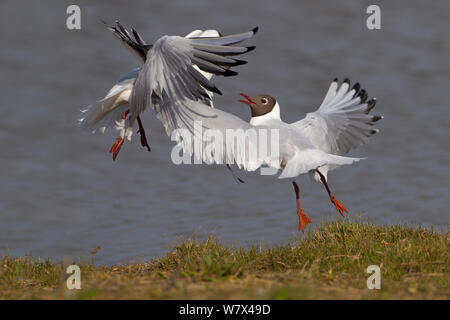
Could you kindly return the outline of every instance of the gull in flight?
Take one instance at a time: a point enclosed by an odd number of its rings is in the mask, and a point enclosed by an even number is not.
[[[367,143],[370,136],[378,132],[373,126],[382,116],[368,114],[376,104],[376,98],[368,100],[368,93],[357,83],[350,88],[350,81],[346,78],[340,86],[336,78],[331,84],[321,106],[314,112],[308,113],[304,119],[289,124],[281,120],[279,103],[272,96],[264,94],[251,97],[245,94],[241,94],[246,100],[239,100],[251,108],[251,120],[247,122],[236,116],[216,108],[212,108],[199,101],[185,100],[181,103],[175,103],[169,107],[155,108],[158,117],[163,123],[169,136],[178,129],[183,129],[195,135],[195,121],[201,121],[202,128],[214,130],[225,136],[227,130],[246,132],[250,129],[259,130],[278,130],[278,157],[261,156],[258,149],[257,141],[249,136],[246,142],[246,148],[225,148],[229,141],[219,141],[225,146],[221,149],[207,149],[205,141],[201,146],[203,152],[200,156],[205,163],[235,164],[241,169],[252,171],[264,166],[271,167],[281,171],[279,178],[291,178],[296,195],[299,230],[304,232],[305,226],[311,221],[300,206],[300,191],[294,177],[308,173],[314,179],[323,183],[333,204],[341,215],[348,211],[332,194],[327,183],[327,175],[330,170],[359,161],[361,158],[344,157],[350,150]],[[195,155],[195,148],[184,139],[177,139],[186,153]],[[251,155],[249,150],[258,150]]]
[[[142,146],[150,149],[140,115],[149,104],[155,108],[165,108],[170,109],[170,105],[182,99],[187,98],[194,101],[199,101],[212,108],[212,93],[222,94],[211,80],[213,75],[230,76],[238,75],[230,68],[247,63],[232,57],[254,50],[254,46],[243,47],[235,45],[252,37],[258,31],[257,27],[250,31],[238,34],[223,36],[215,30],[194,30],[185,37],[173,36],[163,36],[152,45],[148,45],[133,28],[129,33],[117,20],[115,27],[106,26],[143,64],[140,68],[137,68],[122,76],[110,90],[104,98],[92,104],[82,111],[83,115],[79,122],[81,126],[93,132],[98,131],[103,132],[107,129],[113,127],[121,133],[110,150],[115,160],[126,138],[130,141],[135,123],[137,121]]]

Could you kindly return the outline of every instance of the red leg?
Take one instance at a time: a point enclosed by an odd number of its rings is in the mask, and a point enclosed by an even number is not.
[[[111,148],[109,152],[112,153],[113,153],[113,160],[115,160],[116,159],[119,152],[125,140],[124,138],[120,137],[119,136],[116,140],[116,141]]]
[[[140,118],[138,115],[137,119],[139,127],[138,133],[140,133],[141,143],[142,146],[147,148],[150,153],[151,149],[147,141],[145,131]]]
[[[331,201],[335,206],[336,210],[343,216],[344,216],[344,212],[346,212],[348,213],[347,209],[334,197],[329,188],[326,180],[322,173],[318,170],[316,168],[316,171],[319,175],[321,180],[325,187],[329,195]]]
[[[124,120],[125,120],[127,116],[130,111],[129,109],[125,111],[121,114],[121,119]]]
[[[113,153],[113,160],[115,160],[116,159],[121,148],[125,140],[123,137],[118,137],[116,140],[116,141],[110,149],[109,152],[112,153]],[[121,119],[124,120],[125,120],[130,110],[128,109],[121,114]]]
[[[297,207],[297,211],[299,218],[299,226],[298,228],[300,232],[300,229],[303,233],[305,228],[308,223],[311,223],[311,220],[306,215],[303,211],[300,206],[299,189],[299,188],[295,181],[292,181],[296,195]]]

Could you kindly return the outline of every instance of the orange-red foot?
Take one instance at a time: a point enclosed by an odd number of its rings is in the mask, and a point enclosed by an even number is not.
[[[116,139],[116,141],[111,148],[109,152],[112,153],[113,153],[113,160],[115,160],[116,159],[119,152],[124,142],[124,138],[120,137]]]
[[[305,232],[304,231],[304,230],[307,224],[310,223],[311,223],[311,221],[307,215],[301,210],[303,209],[299,209],[298,211],[299,221],[299,228],[298,226],[299,231]]]
[[[336,210],[344,217],[344,212],[346,212],[348,213],[347,209],[335,198],[333,197],[331,197],[331,201],[335,206]]]

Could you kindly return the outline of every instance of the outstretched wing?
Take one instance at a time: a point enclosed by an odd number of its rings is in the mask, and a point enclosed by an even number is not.
[[[141,70],[135,84],[131,99],[132,113],[139,114],[148,106],[156,108],[161,105],[163,101],[173,104],[184,99],[188,99],[196,101],[201,101],[209,105],[211,100],[208,91],[221,94],[213,82],[202,75],[194,66],[205,72],[217,75],[232,76],[238,74],[230,68],[247,62],[230,57],[251,51],[255,47],[232,46],[235,44],[250,38],[256,33],[257,27],[251,31],[245,33],[223,37],[193,38],[184,38],[177,36],[164,36],[155,42],[152,48],[148,53],[146,61]],[[167,112],[176,112],[170,110]]]
[[[374,108],[376,102],[375,98],[368,100],[368,93],[357,83],[350,89],[350,81],[346,78],[339,88],[337,78],[331,84],[327,93],[321,105],[317,111],[307,114],[305,118],[299,121],[294,123],[295,127],[308,137],[314,145],[325,152],[337,155],[344,155],[351,149],[356,148],[369,142],[369,137],[379,131],[373,127],[374,123],[384,117],[369,114],[370,110]]]
[[[212,108],[198,101],[186,100],[181,103],[177,102],[172,108],[178,111],[172,116],[177,129],[171,132],[172,139],[179,142],[184,151],[194,155],[194,159],[198,159],[207,164],[235,164],[242,170],[253,171],[264,165],[276,169],[284,169],[279,178],[287,178],[294,177],[326,164],[339,165],[350,164],[361,159],[351,158],[329,154],[304,141],[304,137],[293,131],[281,128],[276,124],[267,123],[263,126],[255,126],[231,114],[216,108]],[[162,116],[158,112],[157,117]]]
[[[256,127],[234,115],[215,108],[212,108],[198,101],[189,100],[185,100],[170,106],[171,110],[175,110],[171,115],[174,117],[170,120],[176,124],[168,132],[172,139],[178,142],[184,151],[207,164],[235,164],[241,169],[249,171],[254,171],[264,164],[269,164],[270,160],[267,156],[263,155],[258,151],[260,146],[258,131],[261,127]],[[169,113],[157,112],[157,117],[159,118]],[[268,134],[270,140],[270,131]]]

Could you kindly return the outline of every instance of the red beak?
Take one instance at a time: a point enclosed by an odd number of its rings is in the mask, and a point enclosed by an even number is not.
[[[255,104],[255,102],[247,95],[243,93],[239,94],[248,100],[239,100],[239,102],[245,103],[250,105],[251,104]]]

